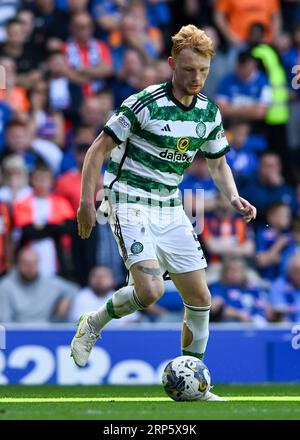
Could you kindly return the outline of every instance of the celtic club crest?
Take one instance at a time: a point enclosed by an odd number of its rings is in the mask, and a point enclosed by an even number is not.
[[[203,122],[199,122],[196,127],[196,132],[199,138],[203,138],[205,135],[206,131],[206,127],[204,123]]]
[[[144,248],[143,244],[140,242],[135,242],[131,245],[131,249],[130,247],[132,253],[134,254],[138,254],[142,252]]]

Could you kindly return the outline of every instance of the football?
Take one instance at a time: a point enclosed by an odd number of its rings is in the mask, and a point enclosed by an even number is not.
[[[163,372],[162,381],[165,390],[169,397],[176,401],[187,401],[200,400],[210,388],[211,381],[210,372],[204,363],[196,357],[188,356],[180,356],[177,357],[167,364]]]

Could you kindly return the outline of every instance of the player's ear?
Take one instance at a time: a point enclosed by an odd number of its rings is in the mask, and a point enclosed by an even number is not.
[[[169,56],[167,62],[168,60],[168,64],[173,71],[175,67],[175,59],[171,56]]]

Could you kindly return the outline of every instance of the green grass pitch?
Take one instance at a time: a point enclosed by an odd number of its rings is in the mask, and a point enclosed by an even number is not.
[[[174,402],[167,397],[162,387],[158,386],[40,386],[0,386],[0,420],[15,419],[76,419],[81,420],[85,419],[112,420],[116,419],[127,420],[168,420],[237,419],[300,419],[300,385],[285,384],[277,385],[219,385],[215,386],[215,392],[228,398],[228,402]]]

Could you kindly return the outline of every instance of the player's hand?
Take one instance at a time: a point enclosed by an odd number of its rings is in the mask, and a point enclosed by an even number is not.
[[[239,196],[233,196],[231,200],[231,206],[244,217],[245,222],[247,223],[256,218],[257,212],[256,208],[252,205],[245,199]]]
[[[94,205],[92,204],[81,204],[77,212],[77,216],[78,232],[79,236],[83,239],[87,239],[90,235],[93,227],[95,226],[96,220],[96,210]]]

